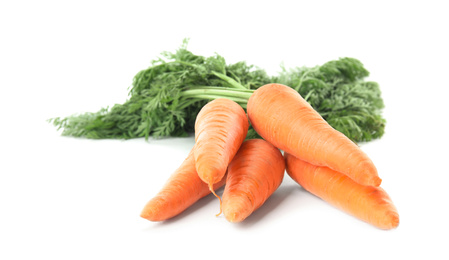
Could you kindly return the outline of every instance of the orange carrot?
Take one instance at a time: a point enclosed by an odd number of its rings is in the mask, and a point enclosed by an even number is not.
[[[345,174],[360,184],[366,185],[379,186],[381,182],[376,168],[370,158],[354,143],[343,134],[334,129],[293,89],[284,85],[276,84],[268,84],[257,89],[250,97],[247,107],[248,116],[252,125],[258,134],[278,148],[314,165],[325,166]]]
[[[283,179],[285,168],[285,161],[280,151],[269,143],[261,139],[253,139],[244,142],[229,166],[226,184],[223,194],[223,212],[227,220],[231,222],[240,222],[246,218],[263,204],[268,198],[279,186]]]
[[[159,193],[148,202],[141,213],[141,217],[153,221],[161,221],[169,219],[179,214],[200,199],[211,193],[209,189],[209,186],[200,179],[196,170],[194,157],[192,149],[188,156],[176,171],[173,173]],[[224,185],[226,177],[224,178],[214,185],[213,189],[217,189]]]
[[[380,187],[367,186],[358,184],[348,177],[327,167],[316,166],[301,160],[285,152],[287,174],[306,190],[334,206],[364,221],[382,229],[392,229],[398,226],[399,222],[399,215],[393,203],[387,193]]]
[[[209,185],[211,191],[220,201],[220,215],[221,213],[221,198],[212,190],[212,185],[222,179],[226,172],[229,164],[237,152],[245,138],[249,127],[249,121],[242,107],[235,102],[228,99],[220,98],[212,101],[205,105],[200,111],[197,116],[195,124],[195,141],[194,152],[196,167],[199,176],[203,181]]]

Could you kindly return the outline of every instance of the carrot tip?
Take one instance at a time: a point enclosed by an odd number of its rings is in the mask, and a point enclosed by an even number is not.
[[[146,211],[144,213],[143,211],[140,215],[141,218],[151,221],[157,221],[157,219],[152,212]]]
[[[391,214],[390,213],[391,224],[391,228],[390,226],[391,230],[393,228],[395,228],[399,226],[399,216],[396,212]]]
[[[363,176],[365,177],[357,180],[353,180],[362,185],[377,187],[379,187],[381,185],[382,181],[382,179],[377,176],[371,176],[373,175],[369,176]]]
[[[219,199],[220,207],[220,211],[217,215],[216,213],[216,217],[220,216],[222,213],[222,201],[220,197],[216,194],[213,188],[213,184],[211,183],[209,183],[209,188],[213,195]]]
[[[382,181],[382,179],[376,176],[374,176],[370,181],[372,185],[372,186],[376,187],[380,186],[380,185]]]
[[[234,212],[234,213],[229,215],[227,219],[229,222],[234,223],[234,222],[238,222],[242,221],[241,217],[237,214],[239,213]]]

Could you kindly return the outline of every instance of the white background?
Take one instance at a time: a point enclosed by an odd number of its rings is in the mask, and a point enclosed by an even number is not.
[[[448,111],[447,104],[449,65],[447,26],[449,21],[445,1],[374,1],[370,3],[355,1],[243,1],[205,1],[108,1],[1,1],[0,9],[0,259],[170,259],[191,257],[197,259],[246,259],[269,258],[328,259],[332,257],[351,259],[404,259],[411,257],[430,259],[448,259],[447,238],[449,232],[448,217]],[[347,56],[360,59],[371,73],[369,79],[380,84],[386,106],[383,116],[388,120],[384,138],[361,146],[375,163],[383,180],[382,186],[392,198],[400,213],[400,225],[396,230],[383,231],[349,216],[306,192],[286,175],[282,185],[262,208],[241,224],[228,223],[223,216],[217,217],[218,201],[210,195],[174,219],[161,223],[153,223],[138,217],[144,205],[162,186],[170,174],[177,168],[193,145],[193,138],[170,138],[158,140],[91,140],[62,137],[45,119],[90,111],[125,101],[134,75],[146,67],[163,51],[175,51],[185,37],[190,37],[189,50],[208,57],[216,52],[226,58],[228,63],[244,60],[265,69],[271,74],[278,72],[282,62],[286,67],[319,65],[327,61]]]

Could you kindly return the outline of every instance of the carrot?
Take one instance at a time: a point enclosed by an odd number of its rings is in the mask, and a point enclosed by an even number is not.
[[[392,201],[387,193],[380,187],[367,186],[358,184],[348,177],[327,167],[316,166],[299,159],[285,152],[286,166],[287,172],[291,178],[299,184],[306,190],[334,206],[364,221],[382,229],[392,229],[398,226],[399,222],[399,215]]]
[[[249,121],[242,107],[235,102],[228,99],[220,98],[210,102],[203,107],[198,114],[195,123],[195,139],[194,152],[196,169],[200,178],[209,186],[211,191],[220,201],[220,211],[217,215],[221,214],[221,199],[213,190],[212,185],[222,179],[226,172],[229,164],[237,152],[245,138],[249,127]]]
[[[173,173],[164,186],[145,206],[142,211],[140,216],[151,221],[163,221],[171,218],[179,214],[200,199],[211,193],[209,189],[209,186],[200,179],[196,171],[194,157],[192,149],[187,157],[177,170]],[[224,185],[226,177],[224,178],[214,185],[213,189],[217,189]]]
[[[285,161],[280,151],[269,143],[261,139],[253,139],[244,142],[229,166],[226,184],[223,194],[223,212],[227,220],[231,222],[240,222],[246,218],[262,205],[268,198],[279,186],[283,179],[285,168]]]
[[[279,84],[269,84],[261,87],[252,94],[248,102],[247,108],[248,116],[252,125],[258,134],[278,148],[314,165],[325,166],[345,174],[360,184],[366,185],[379,186],[381,182],[376,168],[370,158],[353,142],[343,134],[334,129],[292,88]]]

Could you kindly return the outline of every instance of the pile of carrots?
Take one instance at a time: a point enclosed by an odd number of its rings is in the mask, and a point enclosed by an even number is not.
[[[262,205],[279,187],[286,171],[289,176],[306,190],[334,206],[364,221],[382,229],[392,229],[399,225],[399,215],[389,196],[380,186],[381,182],[375,166],[369,157],[354,143],[341,133],[332,128],[298,93],[288,86],[277,84],[268,84],[257,89],[250,97],[247,107],[247,115],[240,105],[228,99],[215,99],[204,106],[196,118],[195,127],[195,143],[187,158],[172,175],[159,193],[146,204],[141,214],[142,217],[151,221],[163,221],[176,216],[204,196],[212,193],[220,200],[220,211],[229,222],[238,222],[243,221]],[[263,139],[245,140],[250,123]],[[214,191],[225,185],[221,199]]]

